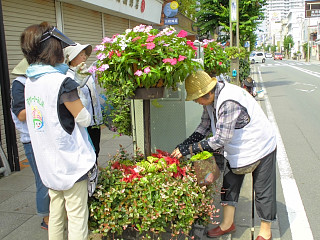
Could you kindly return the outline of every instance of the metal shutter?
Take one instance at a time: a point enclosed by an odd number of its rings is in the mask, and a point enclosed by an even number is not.
[[[53,25],[56,25],[56,20],[54,0],[23,0],[25,1],[17,0],[2,0],[3,15],[5,32],[6,44],[9,70],[10,73],[23,57],[20,46],[20,36],[24,29],[29,26],[33,24],[38,24],[44,21],[46,21]],[[1,113],[0,117],[1,123],[1,132],[2,148],[6,151],[5,141],[3,141],[5,138],[5,134],[3,118],[2,103],[0,109]],[[20,141],[20,137],[17,133],[17,138],[19,155],[19,159],[21,160],[25,159],[24,151],[23,146]],[[14,75],[10,75],[11,82],[15,77]]]
[[[104,18],[105,34],[106,37],[111,37],[116,34],[122,34],[126,31],[125,30],[129,28],[129,21],[130,20],[119,17],[107,14],[104,14]]]
[[[102,42],[103,35],[101,13],[96,11],[84,8],[77,6],[71,4],[63,3],[62,7],[64,27],[63,31],[72,40],[81,44],[91,44],[93,48]],[[94,50],[91,55],[87,61],[88,65],[96,60]]]

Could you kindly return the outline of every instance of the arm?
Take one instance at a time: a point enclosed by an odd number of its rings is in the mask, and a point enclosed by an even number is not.
[[[24,95],[24,90],[25,86],[20,82],[18,81],[14,81],[12,85],[12,112],[17,116],[20,121],[26,121],[25,98]]]
[[[203,151],[213,151],[218,149],[222,147],[229,142],[230,142],[233,136],[237,120],[241,112],[241,108],[240,105],[232,101],[226,101],[220,108],[218,113],[218,117],[216,127],[216,131],[215,135],[207,140],[195,143],[191,145],[187,146],[180,150],[181,155],[185,156],[191,153],[190,150],[194,153],[197,153]]]

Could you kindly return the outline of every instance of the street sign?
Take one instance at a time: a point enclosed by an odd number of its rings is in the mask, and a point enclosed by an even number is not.
[[[178,18],[164,18],[164,24],[167,25],[178,25],[179,23]]]
[[[250,41],[246,41],[244,45],[245,48],[249,48],[250,46]]]
[[[230,0],[230,21],[233,22],[237,22],[238,16],[238,11],[237,0]]]

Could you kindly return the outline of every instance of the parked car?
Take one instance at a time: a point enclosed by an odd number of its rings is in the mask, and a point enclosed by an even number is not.
[[[253,64],[256,63],[261,63],[259,62],[264,63],[265,61],[265,54],[262,52],[253,52],[251,53],[249,58],[251,63]]]
[[[265,57],[268,58],[272,58],[274,56],[270,53],[265,53]]]
[[[274,60],[282,60],[283,59],[283,55],[282,54],[278,52],[279,53],[274,53]]]

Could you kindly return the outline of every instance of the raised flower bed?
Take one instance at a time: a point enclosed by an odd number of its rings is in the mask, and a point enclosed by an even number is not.
[[[105,236],[109,239],[117,238],[129,229],[136,234],[134,238],[138,239],[142,236],[149,237],[161,236],[160,233],[169,232],[172,238],[176,237],[183,232],[187,236],[194,223],[205,225],[212,221],[215,213],[213,202],[214,188],[206,186],[202,187],[198,185],[196,176],[194,170],[190,161],[181,162],[177,159],[170,157],[168,153],[157,150],[158,152],[149,156],[146,161],[139,153],[135,158],[130,156],[122,149],[113,158],[108,166],[101,171],[98,184],[94,195],[90,200],[90,217],[89,221],[90,229],[95,233],[99,233]]]

